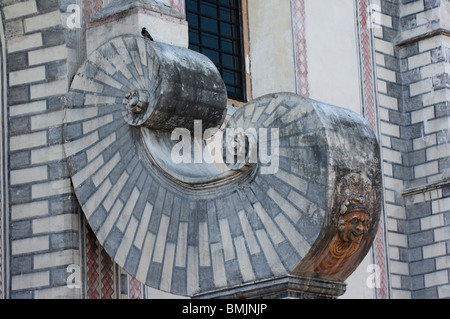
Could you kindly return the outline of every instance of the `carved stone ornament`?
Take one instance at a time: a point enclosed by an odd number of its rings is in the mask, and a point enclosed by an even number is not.
[[[69,104],[66,110],[64,134],[74,190],[86,218],[99,241],[111,257],[132,276],[149,286],[175,294],[196,297],[233,295],[254,297],[259,288],[269,292],[268,284],[272,282],[278,287],[295,287],[305,293],[334,296],[343,294],[342,283],[356,268],[369,250],[377,229],[381,208],[381,185],[379,145],[368,123],[360,116],[350,111],[288,93],[271,94],[254,100],[236,111],[224,127],[227,104],[225,85],[213,63],[204,56],[186,49],[143,39],[137,36],[125,35],[109,41],[94,51],[80,68],[71,85]],[[307,285],[316,282],[316,288]]]
[[[368,209],[364,204],[364,198],[349,198],[342,204],[339,211],[340,215],[338,225],[338,233],[333,240],[330,250],[326,257],[324,257],[320,263],[315,269],[316,272],[322,275],[333,275],[339,272],[346,265],[349,258],[357,251],[364,236],[368,232],[370,224],[370,215]]]

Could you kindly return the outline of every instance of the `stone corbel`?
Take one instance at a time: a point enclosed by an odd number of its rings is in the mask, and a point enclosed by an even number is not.
[[[66,110],[64,134],[75,194],[92,229],[109,255],[132,276],[149,286],[175,294],[201,298],[277,296],[314,297],[337,297],[345,291],[345,281],[367,254],[377,231],[382,200],[379,144],[368,123],[360,116],[350,111],[288,93],[272,94],[255,99],[236,111],[224,126],[227,109],[227,97],[224,83],[212,62],[202,55],[184,48],[147,40],[139,36],[127,35],[112,39],[91,53],[74,78],[70,91],[70,103]],[[223,132],[225,137],[230,130],[238,138],[225,141],[214,149],[251,150],[242,153],[240,165],[222,165],[205,146],[206,140],[217,136]],[[187,156],[178,161],[173,158],[182,154]]]

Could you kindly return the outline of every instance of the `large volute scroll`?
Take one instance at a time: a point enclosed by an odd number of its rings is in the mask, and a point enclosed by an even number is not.
[[[149,286],[179,295],[201,296],[209,292],[246,287],[277,278],[312,278],[340,283],[344,281],[355,269],[367,253],[375,235],[381,210],[381,185],[379,153],[377,140],[367,123],[355,113],[288,93],[269,95],[256,99],[236,111],[226,126],[222,126],[227,111],[225,86],[213,64],[206,57],[186,49],[149,41],[132,35],[113,39],[94,51],[80,68],[72,83],[65,121],[65,149],[69,160],[75,194],[91,227],[108,254],[131,275]],[[319,293],[330,296],[343,293],[324,289]]]

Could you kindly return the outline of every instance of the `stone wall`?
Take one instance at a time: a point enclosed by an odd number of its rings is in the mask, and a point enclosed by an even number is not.
[[[90,18],[112,1],[3,0],[1,6],[2,110],[2,157],[0,233],[0,298],[85,297],[145,297],[146,289],[111,261],[89,232],[73,193],[62,138],[63,121],[67,90],[75,71],[86,56],[85,29],[71,29],[64,26],[69,4],[78,4],[83,10],[83,27],[90,23]],[[387,270],[384,280],[387,298],[445,298],[450,296],[449,272],[450,238],[450,159],[449,66],[450,54],[449,1],[440,0],[385,0],[355,1],[361,15],[366,4],[380,9],[379,25],[371,30],[374,37],[361,39],[363,47],[361,57],[364,70],[362,77],[365,105],[377,106],[376,114],[365,114],[374,129],[379,131],[382,148],[385,194],[386,239],[387,247],[381,247],[388,257]],[[291,1],[292,18],[300,21],[293,28],[294,58],[287,61],[297,67],[296,78],[290,77],[286,88],[309,96],[308,74],[315,71],[307,68],[305,40],[305,1]],[[68,289],[67,282],[69,265],[80,266],[81,289]],[[180,13],[179,21],[183,20],[184,0],[164,1]],[[373,76],[375,72],[377,90],[374,97],[369,94],[370,86],[364,81]],[[254,84],[264,80],[264,74],[258,79],[255,61],[250,61]],[[251,50],[250,58],[260,53]],[[371,71],[371,57],[376,67]]]
[[[63,147],[63,121],[69,85],[80,64],[86,57],[86,32],[92,23],[91,19],[107,5],[108,1],[6,0],[1,3],[1,23],[2,75],[2,108],[1,112],[2,124],[2,208],[0,218],[0,298],[106,298],[143,297],[144,293],[142,285],[124,273],[111,259],[90,235],[73,192],[66,156]],[[178,0],[164,3],[168,10],[178,10],[178,16],[183,17],[184,0]]]
[[[4,216],[7,222],[7,265],[10,276],[6,278],[5,297],[14,298],[80,297],[80,290],[66,287],[67,266],[73,264],[81,265],[80,237],[79,233],[80,217],[77,204],[74,198],[62,144],[62,124],[63,112],[69,79],[68,74],[70,66],[67,60],[71,50],[70,41],[65,41],[76,34],[62,27],[61,10],[58,1],[29,0],[24,2],[9,0],[2,2],[2,17],[5,28],[6,46],[6,55],[1,63],[6,63],[8,84],[7,91],[7,105],[2,110],[2,116],[6,117],[7,151],[8,157],[3,159],[3,165],[7,165],[9,172],[7,192],[2,198],[9,201]]]
[[[448,83],[449,43],[448,14],[450,5],[448,1],[391,1],[384,0],[378,1],[382,15],[382,27],[376,30],[375,43],[375,55],[377,67],[379,112],[382,148],[384,163],[385,204],[388,230],[390,282],[392,298],[447,298],[450,292],[448,255],[450,250],[449,205],[449,159],[450,154],[449,133],[449,92]]]
[[[2,136],[0,144],[0,299],[4,299],[4,262],[5,258],[4,247],[5,238],[4,229],[5,229],[4,224],[5,220],[4,215],[5,210],[4,208],[5,204],[4,197],[5,190],[4,179],[4,167],[5,169],[4,161],[5,155],[4,138],[4,127],[0,124],[0,136]],[[6,66],[4,62],[5,38],[4,39],[3,21],[0,14],[0,101],[1,109],[3,109],[4,99],[6,93],[4,90],[3,85],[5,81],[5,73],[4,71]],[[4,112],[0,110],[0,120],[2,124],[4,123]]]
[[[408,139],[407,146],[408,153],[403,157],[408,169],[405,175],[406,184],[404,194],[408,236],[410,289],[413,298],[450,298],[449,272],[450,234],[450,143],[449,133],[450,125],[450,89],[449,85],[450,39],[449,35],[450,5],[449,1],[424,1],[404,2],[401,12],[402,35],[399,47],[400,69],[402,73],[403,95],[403,110],[407,127],[405,134]],[[403,283],[402,288],[408,286]]]

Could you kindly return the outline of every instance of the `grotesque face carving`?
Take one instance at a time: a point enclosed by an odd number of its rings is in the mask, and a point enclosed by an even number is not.
[[[338,236],[341,241],[347,243],[351,243],[360,242],[364,234],[368,232],[369,228],[370,218],[367,207],[365,205],[365,201],[363,197],[350,197],[341,205],[340,210],[340,215],[338,227]]]
[[[341,205],[339,213],[338,231],[330,248],[328,255],[323,258],[315,270],[320,273],[326,275],[333,275],[340,271],[345,265],[347,261],[358,249],[363,237],[369,230],[370,223],[371,219],[366,206],[364,205],[365,201],[363,197],[350,197]]]
[[[338,230],[330,250],[331,256],[337,260],[347,258],[351,256],[356,252],[363,237],[369,230],[370,223],[371,219],[363,197],[350,197],[342,203],[339,211],[340,215],[338,225]]]
[[[339,238],[344,242],[359,242],[364,234],[368,232],[369,227],[370,217],[368,213],[361,211],[353,211],[348,213],[340,219],[339,224],[340,222],[339,231]]]
[[[344,274],[350,274],[356,267],[355,261],[364,256],[368,248],[368,240],[370,239],[377,224],[378,218],[375,204],[377,201],[377,192],[374,188],[371,180],[363,173],[352,173],[342,177],[339,181],[336,187],[335,199],[335,205],[339,205],[333,213],[332,222],[330,232],[334,236],[329,246],[328,251],[324,251],[314,269],[315,273],[327,277],[338,278]]]

